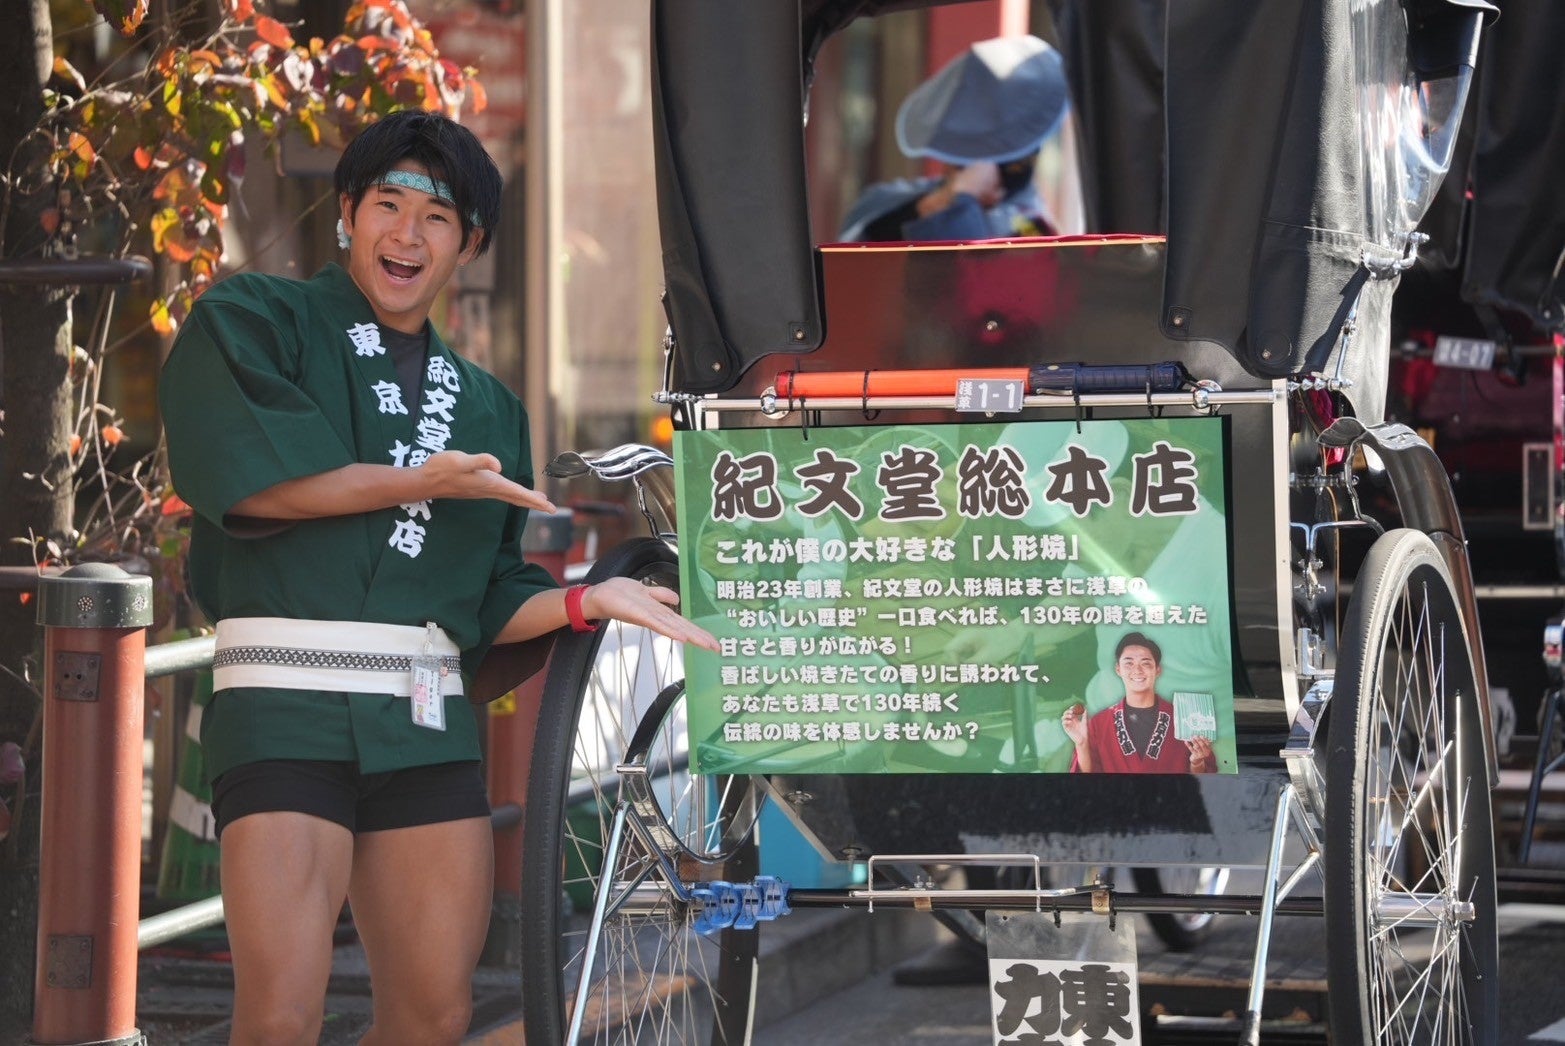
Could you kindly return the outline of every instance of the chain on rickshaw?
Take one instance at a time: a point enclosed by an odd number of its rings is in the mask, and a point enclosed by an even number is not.
[[[561,640],[550,669],[529,784],[523,873],[526,1025],[532,1042],[749,1042],[763,967],[756,928],[804,907],[931,911],[999,956],[1028,962],[1051,932],[1098,940],[1121,986],[1128,915],[1259,915],[1241,1042],[1257,1042],[1274,920],[1324,918],[1333,1043],[1489,1043],[1495,1040],[1498,972],[1491,780],[1495,771],[1483,659],[1462,530],[1444,471],[1422,438],[1383,418],[1390,293],[1418,246],[1417,223],[1444,171],[1487,8],[1469,2],[1169,4],[1154,40],[1114,31],[1125,3],[1055,4],[1073,85],[1140,47],[1155,55],[1150,128],[1087,92],[1075,104],[1090,156],[1127,158],[1169,129],[1156,181],[1138,183],[1122,168],[1086,171],[1101,197],[1144,193],[1161,232],[909,245],[812,244],[802,167],[805,85],[820,42],[858,16],[905,4],[655,0],[655,140],[670,327],[663,394],[678,429],[673,456],[639,445],[559,457],[549,472],[631,481],[649,532],[599,557],[586,580],[626,576],[680,590],[683,611],[720,638],[721,653],[683,649],[623,623]],[[1139,755],[1202,751],[1211,772],[1123,772],[1136,745],[1114,712],[1122,645],[1155,652],[1160,722]],[[775,805],[822,854],[863,872],[856,887],[800,889],[772,875],[755,827],[763,805]],[[1125,890],[1103,874],[1069,880],[1059,869],[1161,868],[1193,888]],[[1083,766],[1064,724],[1089,715],[1123,750]],[[936,871],[976,864],[1001,869],[990,889],[956,887]],[[1221,878],[1174,873],[1259,868],[1259,890],[1238,895]]]

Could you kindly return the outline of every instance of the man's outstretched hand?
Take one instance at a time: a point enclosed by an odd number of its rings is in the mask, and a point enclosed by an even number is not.
[[[502,476],[500,462],[494,455],[486,453],[475,454],[452,450],[433,454],[417,469],[429,485],[431,498],[474,499],[493,499],[536,511],[555,512],[555,505],[542,494]]]
[[[713,652],[720,650],[715,636],[682,616],[676,608],[679,600],[678,593],[665,587],[646,585],[627,577],[615,577],[591,586],[582,597],[582,612],[588,619],[613,619],[647,628],[676,641],[695,645]]]

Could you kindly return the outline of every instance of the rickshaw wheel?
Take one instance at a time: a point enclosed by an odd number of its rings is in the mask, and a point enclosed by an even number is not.
[[[523,1015],[529,1041],[554,1044],[565,1040],[580,974],[620,783],[615,764],[645,754],[647,784],[633,794],[668,862],[684,878],[747,878],[755,872],[756,791],[749,779],[689,775],[684,722],[683,656],[680,646],[637,626],[606,620],[596,632],[561,635],[552,655],[530,770],[524,829],[521,904]],[[625,884],[644,876],[633,893],[604,923],[587,995],[580,1042],[737,1043],[747,1042],[755,985],[757,932],[728,929],[706,938],[691,930],[692,910],[671,891],[645,841],[628,831],[608,882]],[[598,560],[586,580],[594,584],[620,575],[678,590],[677,557],[661,540],[639,539],[620,545]]]
[[[1449,575],[1432,542],[1421,533],[1400,529],[1376,540],[1356,581],[1345,625],[1329,719],[1324,860],[1332,1041],[1387,1044],[1490,1044],[1496,1040],[1498,972],[1494,847],[1485,750],[1472,659]]]

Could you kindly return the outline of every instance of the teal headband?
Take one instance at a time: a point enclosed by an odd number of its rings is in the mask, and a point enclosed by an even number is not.
[[[386,171],[375,184],[396,186],[416,191],[454,205],[455,201],[450,187],[447,183],[424,174],[397,169]],[[470,212],[469,217],[470,224],[478,228],[483,227],[476,212]]]

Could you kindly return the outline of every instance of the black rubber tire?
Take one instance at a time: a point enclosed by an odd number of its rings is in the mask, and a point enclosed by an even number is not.
[[[602,850],[594,850],[592,815],[596,806],[598,842],[606,836],[618,780],[613,769],[636,735],[642,744],[675,702],[683,705],[682,658],[658,665],[643,631],[609,620],[593,633],[562,633],[551,657],[530,770],[523,833],[521,910],[523,1018],[529,1043],[550,1044],[564,1041],[568,1028],[568,998],[574,993],[591,913],[588,901],[601,874]],[[625,1015],[582,1029],[581,1042],[744,1043],[749,1039],[756,979],[757,931],[727,930],[708,940],[690,930],[688,907],[667,896],[652,911],[638,910],[606,925],[590,998],[613,995],[601,1008],[621,1007]],[[622,576],[678,590],[677,558],[664,542],[648,538],[626,542],[599,559],[585,579],[591,584]],[[627,644],[653,671],[620,678],[632,693],[617,720],[606,724],[602,682],[624,660]],[[755,833],[746,830],[727,853],[690,853],[706,863],[724,863],[723,875],[736,880],[756,874]],[[649,856],[636,840],[627,837],[616,876],[623,875],[626,861],[647,865]],[[578,799],[574,810],[567,810],[574,765]],[[585,877],[567,879],[567,858]],[[590,779],[595,800],[579,801]],[[598,697],[590,708],[584,698],[590,687]],[[641,961],[650,955],[658,967],[649,971]]]
[[[1498,974],[1494,842],[1486,749],[1470,645],[1447,569],[1433,543],[1422,533],[1401,529],[1378,538],[1358,575],[1345,623],[1328,725],[1324,875],[1332,1042],[1422,1046],[1487,1046],[1497,1040]],[[1414,926],[1413,910],[1443,915],[1433,927]]]
[[[1148,913],[1145,918],[1154,933],[1170,951],[1183,952],[1194,950],[1210,933],[1216,916],[1211,913]],[[1226,869],[1212,868],[1190,869],[1200,873],[1200,884],[1187,891],[1166,882],[1165,870],[1157,867],[1135,867],[1130,872],[1137,892],[1158,894],[1187,892],[1192,895],[1219,895],[1224,892],[1228,876]]]

